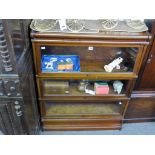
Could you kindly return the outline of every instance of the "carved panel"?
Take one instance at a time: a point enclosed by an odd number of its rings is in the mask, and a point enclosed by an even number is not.
[[[2,70],[3,68],[5,72],[9,72],[13,70],[13,66],[11,61],[8,47],[7,42],[5,37],[3,25],[2,24],[0,19],[0,54],[2,62]]]
[[[30,20],[18,19],[0,19],[0,130],[2,130],[4,134],[37,134],[39,130],[39,125],[38,127],[39,121],[38,108],[36,104],[36,100],[34,86],[34,80],[29,78],[31,73],[33,77],[32,64],[32,60],[31,55],[32,53],[30,44],[29,33],[29,26]]]
[[[20,82],[18,76],[16,77],[9,77],[9,78],[6,76],[2,76],[4,77],[0,77],[0,98],[1,96],[4,97],[22,97],[22,95],[20,87]]]
[[[19,79],[10,78],[10,79],[5,78],[3,81],[6,95],[7,96],[12,97],[10,96],[19,97],[21,96],[19,84]]]
[[[20,134],[27,134],[28,132],[24,125],[25,120],[23,116],[23,113],[21,101],[16,101],[12,102],[3,101],[0,104],[0,127],[3,133],[6,134],[12,135],[15,134],[19,135]]]
[[[0,79],[0,96],[3,96],[4,94],[4,90],[3,83],[2,79]]]

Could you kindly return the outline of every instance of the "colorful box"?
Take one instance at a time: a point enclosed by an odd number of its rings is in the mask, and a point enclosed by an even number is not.
[[[94,87],[95,93],[96,95],[100,95],[103,94],[101,95],[105,94],[109,94],[109,87],[107,82],[95,82]]]
[[[80,70],[80,60],[79,56],[75,55],[43,55],[42,58],[42,72],[79,72]]]

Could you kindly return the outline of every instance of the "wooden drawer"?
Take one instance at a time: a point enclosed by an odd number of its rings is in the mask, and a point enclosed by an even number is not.
[[[136,97],[132,98],[130,102],[127,110],[125,116],[125,121],[128,122],[143,122],[148,121],[155,120],[155,95],[154,97],[150,97],[146,94],[142,94],[144,95],[141,97]]]
[[[116,116],[114,117],[105,118],[99,119],[67,119],[52,119],[42,118],[43,128],[45,130],[91,130],[112,129],[121,129],[122,117],[118,116]]]

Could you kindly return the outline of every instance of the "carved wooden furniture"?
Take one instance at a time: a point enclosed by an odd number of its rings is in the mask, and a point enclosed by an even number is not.
[[[0,20],[0,130],[5,134],[34,134],[38,133],[39,129],[39,123],[38,108],[36,102],[36,97],[34,83],[32,63],[31,50],[31,46],[29,43],[29,31],[28,27],[29,27],[30,20],[17,20]]]
[[[64,33],[60,32],[56,33],[44,32],[41,33],[32,31],[31,33],[33,48],[33,56],[34,60],[38,92],[38,97],[41,113],[41,120],[44,130],[80,130],[113,129],[121,129],[123,119],[130,99],[131,94],[143,60],[148,43],[149,45],[150,36],[147,32],[141,33],[110,32],[90,33]],[[80,72],[44,72],[42,69],[42,59],[44,55],[78,55],[80,58]],[[86,80],[90,85],[97,81],[105,81],[109,83],[110,89],[110,93],[106,95],[92,95],[81,92],[77,89],[78,85],[81,80]],[[114,71],[110,73],[105,72],[104,65],[108,64],[121,53],[124,58],[124,64],[126,67]],[[63,94],[61,93],[53,93],[50,82],[69,82],[69,91]],[[120,95],[113,90],[112,84],[115,80],[119,80],[123,82],[123,89]]]

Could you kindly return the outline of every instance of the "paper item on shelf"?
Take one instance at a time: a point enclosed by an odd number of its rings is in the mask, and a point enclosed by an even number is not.
[[[67,19],[59,19],[59,24],[61,32],[62,31],[67,29],[66,20]]]
[[[85,93],[92,94],[90,95],[95,95],[95,91],[87,89],[85,89]]]

